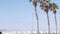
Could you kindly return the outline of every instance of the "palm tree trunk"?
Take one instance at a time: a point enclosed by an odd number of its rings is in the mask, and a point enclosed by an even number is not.
[[[57,34],[57,23],[56,14],[54,13],[55,22],[56,28],[56,34]]]
[[[37,11],[36,7],[35,6],[35,12],[37,23],[37,34],[39,34],[39,21]]]
[[[48,26],[48,34],[50,34],[50,26],[49,17],[48,12],[46,12],[47,16]]]

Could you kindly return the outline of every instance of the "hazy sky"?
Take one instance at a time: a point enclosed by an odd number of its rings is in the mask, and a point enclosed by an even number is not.
[[[32,14],[33,16],[33,29],[36,30],[36,21],[34,13],[33,15],[34,9],[34,8],[32,4],[32,3],[29,2],[29,0],[0,0],[0,28],[7,29],[8,30],[12,30],[13,29],[26,31],[31,30],[32,20]],[[47,24],[46,13],[42,10],[40,8],[38,4],[37,10],[38,8],[39,21],[39,29],[42,30],[42,29],[47,30]],[[50,18],[51,30],[55,30],[55,25],[54,18],[54,14],[51,12],[49,12],[49,18],[50,16],[49,20]],[[57,14],[57,18],[58,26],[58,30],[60,30],[60,26],[59,28],[60,24],[60,9],[57,10],[58,11]],[[59,5],[60,1],[60,0],[52,0],[52,2],[55,2],[59,7],[60,8],[60,3]]]

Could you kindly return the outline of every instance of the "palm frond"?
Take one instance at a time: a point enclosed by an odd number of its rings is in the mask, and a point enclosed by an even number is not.
[[[29,0],[30,3],[32,0]]]
[[[54,3],[53,2],[53,7],[56,9],[59,7]]]
[[[39,2],[42,3],[42,1]]]
[[[50,0],[46,0],[46,2],[50,2]]]

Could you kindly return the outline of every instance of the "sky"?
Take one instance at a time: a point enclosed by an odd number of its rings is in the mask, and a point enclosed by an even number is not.
[[[29,2],[29,0],[0,0],[0,29],[13,30],[27,31],[31,31],[32,27],[31,29],[32,23],[32,17],[33,19],[33,30],[36,31],[37,30],[36,27],[36,18],[34,12],[34,8],[32,4],[32,3]],[[39,19],[39,30],[47,30],[47,26],[48,28],[47,23],[46,13],[42,10],[41,9],[38,4],[37,8]],[[51,30],[55,30],[55,25],[54,18],[54,14],[53,13],[49,11],[49,12],[50,26]],[[59,28],[60,24],[60,10],[59,8],[57,11],[57,20],[58,26],[58,30],[60,30],[60,26]],[[60,0],[52,0],[50,1],[56,3],[59,7],[60,8],[60,3],[59,5]]]

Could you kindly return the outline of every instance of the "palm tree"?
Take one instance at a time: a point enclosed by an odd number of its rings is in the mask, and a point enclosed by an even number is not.
[[[43,0],[45,1],[41,1],[41,6],[40,4],[41,9],[42,9],[46,12],[48,24],[48,34],[50,34],[50,26],[49,17],[48,13],[49,9],[49,2],[51,1]]]
[[[32,1],[35,11],[35,12],[37,23],[37,34],[39,34],[39,21],[37,11],[37,4],[38,0],[30,0],[31,3]]]
[[[56,9],[58,9],[58,7],[55,3],[51,3],[50,6],[50,10],[53,12],[55,20],[56,30],[56,34],[57,34],[57,22],[56,13],[57,13]]]

